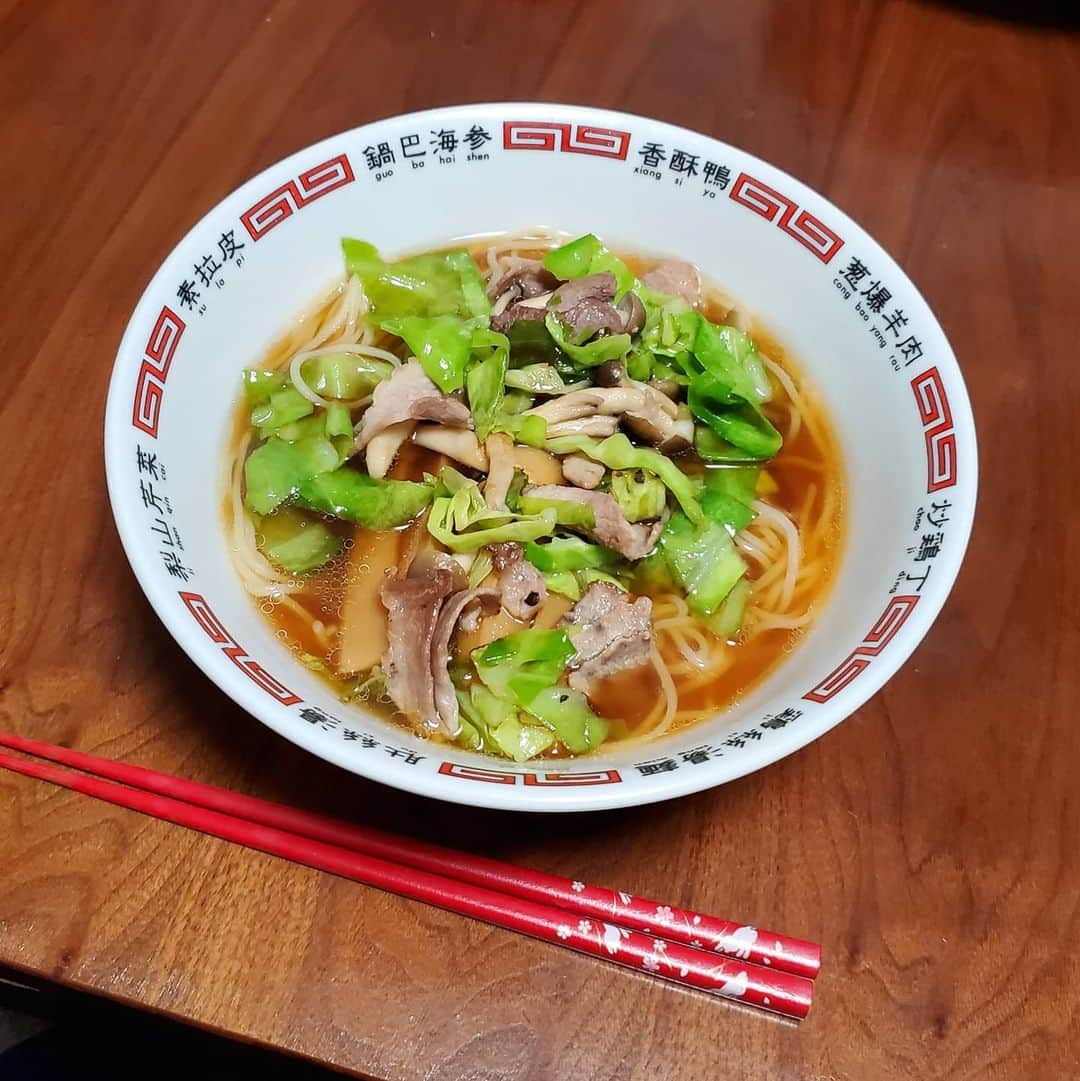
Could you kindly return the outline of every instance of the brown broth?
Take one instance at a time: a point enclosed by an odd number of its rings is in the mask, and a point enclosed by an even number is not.
[[[813,607],[819,610],[832,584],[843,537],[843,471],[832,426],[788,351],[756,323],[750,331],[761,352],[777,363],[790,375],[806,403],[801,429],[766,468],[777,488],[766,500],[794,516],[804,511],[808,522],[821,524],[817,541],[806,549],[804,559],[820,558],[821,566],[809,594]],[[336,639],[344,597],[350,581],[360,572],[351,553],[359,538],[350,538],[342,555],[305,580],[305,589],[291,596],[303,613],[283,604],[259,606],[281,638],[311,666],[314,658],[327,668],[322,674],[344,700],[354,695],[358,681],[355,676],[338,674]],[[731,645],[735,660],[696,686],[692,677],[675,677],[680,713],[715,712],[731,706],[757,684],[795,648],[804,630],[770,629],[743,636]],[[595,686],[590,697],[594,710],[612,720],[610,739],[635,737],[663,690],[656,670],[645,668],[608,677]],[[438,473],[440,456],[407,443],[390,474],[399,479],[421,480],[424,473]],[[432,543],[420,526],[397,532],[397,563],[404,565],[416,550],[417,542]],[[708,294],[701,310],[711,319],[722,323],[732,308],[716,291]],[[264,358],[264,367],[280,367],[296,346],[284,339],[274,344]],[[658,633],[661,655],[670,666],[683,660],[673,641]],[[765,409],[781,430],[786,393],[777,386],[777,397]],[[247,430],[247,408],[241,400],[236,415],[235,444]],[[639,277],[655,261],[638,257],[622,256]],[[507,634],[506,621],[491,616],[480,624]],[[680,464],[691,473],[704,467],[692,454]],[[474,256],[483,267],[483,244],[472,248]],[[674,722],[676,728],[695,721],[691,718]],[[819,437],[815,439],[807,419],[811,419]],[[318,318],[329,308],[329,300],[318,313]],[[540,249],[520,254],[540,255]],[[380,706],[392,715],[392,706]],[[820,522],[827,511],[830,520]]]

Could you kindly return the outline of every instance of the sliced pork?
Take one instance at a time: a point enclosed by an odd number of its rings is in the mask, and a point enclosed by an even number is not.
[[[669,295],[681,297],[693,306],[701,300],[701,281],[699,273],[694,265],[682,261],[670,260],[661,262],[642,278],[643,283],[650,288]]]
[[[565,457],[562,461],[563,473],[567,481],[576,487],[591,490],[597,488],[603,479],[605,472],[605,467],[600,463],[579,454],[575,454]]]
[[[542,575],[524,556],[524,550],[520,544],[513,542],[505,542],[491,546],[492,560],[498,576],[498,587],[502,605],[510,615],[519,620],[531,620],[547,597],[547,589]]]
[[[576,341],[584,341],[600,332],[617,333],[622,332],[627,322],[627,314],[621,313],[613,303],[617,286],[615,276],[608,271],[564,282],[555,292],[548,303],[548,307],[568,328]]]
[[[564,500],[587,504],[592,508],[596,524],[590,532],[598,542],[631,560],[643,559],[655,546],[663,527],[663,521],[659,519],[651,523],[630,523],[623,514],[614,498],[607,493],[566,486],[544,485],[525,489],[526,493],[541,499]]]
[[[499,595],[495,590],[465,589],[453,594],[442,603],[435,626],[427,659],[433,682],[433,701],[437,720],[449,736],[456,736],[460,727],[458,703],[454,686],[449,674],[450,643],[458,624],[475,626],[476,619],[481,609],[494,613],[499,607]],[[465,619],[467,613],[472,617]]]
[[[504,275],[489,290],[489,295],[494,301],[490,328],[501,333],[506,333],[519,319],[542,321],[546,315],[546,302],[560,281],[538,261],[530,261],[517,270]],[[542,303],[526,303],[542,298]]]
[[[440,723],[435,701],[435,685],[432,667],[432,645],[442,603],[455,589],[455,575],[448,569],[432,565],[420,573],[403,576],[391,572],[380,587],[380,598],[388,613],[388,645],[382,659],[388,693],[400,710],[429,728],[438,728]]]
[[[424,372],[418,361],[410,360],[377,386],[370,405],[363,415],[358,428],[356,442],[357,449],[364,449],[376,435],[390,427],[409,420],[428,420],[453,427],[464,428],[470,424],[470,412],[465,403],[455,398],[442,394]]]
[[[652,642],[651,601],[646,597],[633,598],[611,583],[595,582],[562,619],[576,651],[569,680],[571,687],[587,692],[593,682],[612,673],[636,667],[647,661]]]

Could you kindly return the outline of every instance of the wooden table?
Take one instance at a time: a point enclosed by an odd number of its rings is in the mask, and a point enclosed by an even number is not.
[[[741,917],[821,940],[827,955],[814,1015],[798,1030],[504,933],[12,776],[0,775],[0,964],[374,1077],[450,1081],[461,1078],[1040,1079],[1080,1076],[1080,812],[1077,660],[1080,656],[1080,515],[1076,514],[1080,383],[1074,311],[1080,291],[1080,46],[1065,32],[969,14],[963,5],[822,0],[815,4],[587,3],[92,3],[9,0],[0,5],[3,356],[0,725],[85,749]],[[901,260],[939,315],[965,369],[980,429],[983,492],[969,556],[949,605],[913,659],[871,703],[826,738],[763,773],[670,805],[555,820],[451,809],[351,778],[289,746],[235,708],[193,668],[152,615],[123,558],[107,505],[100,447],[104,393],[119,334],[150,273],[195,219],[242,180],[295,148],[374,117],[456,101],[529,98],[588,102],[652,114],[732,141],[798,175],[856,217]]]

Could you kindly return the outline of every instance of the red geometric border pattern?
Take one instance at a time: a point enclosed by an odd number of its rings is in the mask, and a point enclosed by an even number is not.
[[[465,780],[507,785],[516,785],[521,778],[525,786],[546,786],[559,787],[588,786],[601,784],[620,783],[622,779],[620,774],[614,770],[591,772],[531,774],[505,770],[495,770],[458,764],[444,761],[440,764],[438,772],[443,775]]]
[[[828,264],[844,244],[843,239],[818,219],[772,188],[746,173],[740,173],[729,194],[730,198],[770,221],[775,221],[778,227],[797,240],[824,263]]]
[[[284,705],[299,704],[302,700],[282,684],[246,653],[244,649],[232,637],[214,613],[202,595],[180,591],[179,596],[197,623],[214,644],[221,646],[224,654],[246,675],[274,699]]]
[[[138,377],[134,398],[132,420],[133,426],[156,439],[165,382],[178,344],[186,325],[178,315],[166,306],[161,311],[148,339]]]
[[[631,136],[628,132],[582,124],[574,125],[550,122],[505,121],[503,125],[503,145],[506,150],[532,150],[553,151],[557,149],[563,152],[593,155],[626,160]]]
[[[919,599],[918,595],[900,595],[891,598],[884,612],[864,638],[863,642],[836,668],[803,697],[808,700],[821,703],[827,702],[854,680],[889,643],[898,632],[914,609]]]
[[[241,215],[241,220],[252,239],[256,241],[293,214],[315,200],[355,180],[355,176],[347,155],[342,154],[304,171],[294,180],[290,180],[264,197]]]
[[[928,494],[956,484],[956,438],[948,400],[938,369],[934,367],[913,378],[911,384],[918,408],[920,420],[924,428],[928,468]]]

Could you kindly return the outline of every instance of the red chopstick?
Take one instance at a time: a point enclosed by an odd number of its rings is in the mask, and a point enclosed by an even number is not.
[[[721,919],[554,875],[332,819],[242,794],[12,734],[0,733],[0,745],[185,802],[397,863],[563,909],[578,915],[605,920],[677,943],[726,954],[749,963],[812,979],[820,971],[821,949],[817,944]]]
[[[175,799],[1,752],[0,767],[232,842],[455,912],[686,986],[703,990],[800,1021],[809,1013],[814,983],[805,978],[735,961],[601,921],[583,918],[576,921],[563,910],[401,865]]]

